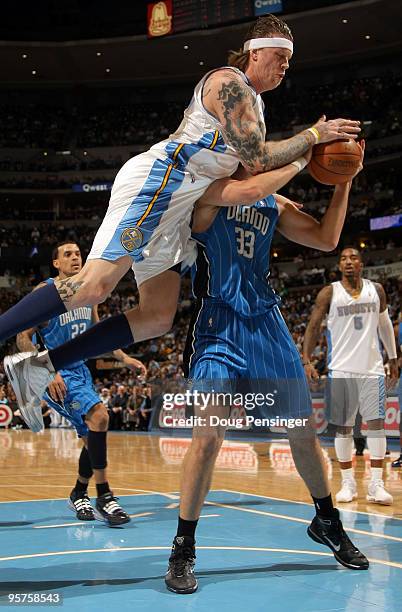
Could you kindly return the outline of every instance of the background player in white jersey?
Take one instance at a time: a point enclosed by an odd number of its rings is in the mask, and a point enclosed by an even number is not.
[[[129,522],[130,518],[117,502],[110,489],[107,474],[107,434],[109,418],[105,405],[101,402],[92,382],[91,374],[84,362],[80,361],[57,373],[47,390],[44,397],[47,404],[70,421],[83,441],[83,445],[78,464],[78,478],[69,498],[69,507],[74,510],[79,520],[93,520],[97,518],[113,526]],[[18,348],[22,351],[34,351],[34,335],[39,334],[45,346],[52,348],[81,333],[99,320],[96,307],[84,306],[54,318],[43,324],[20,333],[17,337]],[[57,279],[66,279],[78,272],[82,267],[81,253],[78,244],[68,242],[58,245],[53,252],[53,265],[58,271]],[[143,364],[120,350],[115,350],[112,355],[133,371],[146,371]],[[40,407],[34,412],[23,413],[27,423],[35,432],[44,426]],[[92,507],[87,492],[89,481],[93,474],[96,483],[97,495],[95,512]],[[50,278],[46,282],[53,283],[56,279]]]
[[[323,117],[313,126],[290,138],[279,142],[265,141],[265,125],[261,93],[277,88],[283,80],[293,53],[293,37],[287,24],[271,14],[258,19],[249,29],[242,52],[234,58],[232,67],[218,69],[205,75],[195,89],[192,100],[177,131],[166,140],[128,161],[119,172],[113,186],[108,211],[95,239],[88,261],[79,274],[41,289],[27,297],[0,317],[0,341],[40,322],[82,305],[100,303],[113,289],[120,278],[132,266],[139,289],[139,305],[125,313],[101,322],[96,328],[77,337],[54,358],[53,366],[56,370],[79,358],[85,358],[166,333],[170,329],[176,310],[180,284],[179,264],[189,256],[190,220],[194,204],[213,180],[232,175],[240,161],[252,174],[279,168],[299,158],[299,169],[306,161],[301,157],[316,143],[357,136],[360,131],[359,122],[346,119],[327,120]],[[23,368],[16,357],[9,364],[16,380]],[[40,379],[39,365],[28,386],[37,389],[35,380]],[[33,397],[28,392],[27,403]],[[27,365],[25,376],[31,371]],[[53,365],[44,358],[49,368]]]
[[[272,413],[264,406],[264,417],[278,416],[290,420],[305,418],[304,425],[286,429],[295,464],[314,501],[316,515],[308,529],[309,536],[315,541],[330,547],[338,561],[348,568],[359,570],[368,569],[368,561],[345,534],[337,511],[333,505],[322,453],[311,416],[311,399],[300,356],[278,307],[279,299],[269,284],[270,252],[272,240],[276,227],[288,240],[325,251],[335,248],[344,223],[351,183],[336,186],[329,206],[321,222],[298,210],[294,203],[279,195],[270,195],[270,189],[260,191],[258,201],[253,201],[252,193],[246,191],[247,179],[243,184],[229,179],[221,179],[212,185],[196,205],[193,222],[193,234],[198,243],[198,256],[193,269],[193,291],[197,301],[188,333],[183,362],[186,377],[190,379],[193,390],[203,392],[234,393],[245,389],[260,397],[269,390],[277,392]],[[225,421],[230,416],[231,406],[211,404],[205,409],[194,407],[195,416],[202,420],[202,424],[194,426],[192,442],[183,462],[179,520],[165,581],[168,589],[180,594],[193,593],[198,587],[193,571],[195,556],[195,533],[202,506],[210,486],[215,462],[225,434]]]
[[[392,467],[397,468],[402,467],[402,312],[400,312],[398,322],[395,324],[394,329],[396,342],[398,349],[399,357],[400,375],[398,389],[398,395],[400,414],[400,421],[399,425],[400,433],[400,456],[396,460],[391,463]],[[400,304],[402,304],[402,276],[398,279],[399,288]]]
[[[307,376],[314,379],[318,376],[310,360],[318,339],[323,320],[327,315],[327,333],[329,378],[328,399],[330,410],[330,421],[337,426],[335,449],[342,475],[342,487],[335,497],[338,502],[350,502],[357,497],[357,488],[352,466],[353,428],[358,410],[368,427],[367,441],[371,462],[371,479],[368,486],[367,501],[387,505],[392,504],[392,496],[385,490],[382,476],[386,445],[384,425],[386,391],[383,361],[378,339],[379,335],[389,358],[391,384],[396,382],[398,373],[395,341],[392,324],[388,313],[386,294],[381,284],[362,278],[363,264],[360,252],[354,248],[344,248],[340,254],[339,265],[342,279],[325,287],[319,292],[305,335],[303,349],[303,359]]]

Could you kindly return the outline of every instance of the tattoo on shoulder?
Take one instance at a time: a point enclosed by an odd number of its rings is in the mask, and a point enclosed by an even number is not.
[[[69,302],[76,294],[82,285],[84,281],[75,281],[71,279],[64,279],[58,281],[55,283],[60,296],[63,302],[67,305]]]
[[[265,171],[281,167],[296,159],[308,150],[312,144],[309,139],[309,135],[304,132],[298,134],[287,140],[276,142],[265,143],[265,125],[258,114],[253,110],[254,101],[250,90],[242,80],[232,75],[222,81],[218,93],[218,102],[220,102],[223,116],[222,122],[228,143],[237,151],[242,161],[250,168],[259,171]]]
[[[245,104],[250,106],[249,111],[252,111],[253,100],[247,87],[237,78],[230,77],[223,82],[218,93],[218,100],[221,104],[224,119],[223,124],[228,142],[239,153],[240,157],[249,167],[253,167],[257,161],[263,164],[268,163],[268,156],[264,150],[265,136],[265,127],[258,117],[254,116],[253,121],[246,121],[243,114]]]

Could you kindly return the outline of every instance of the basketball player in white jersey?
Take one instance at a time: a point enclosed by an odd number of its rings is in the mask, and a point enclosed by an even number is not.
[[[359,122],[346,119],[326,120],[325,115],[313,126],[286,140],[275,142],[265,140],[264,107],[260,93],[277,88],[283,80],[293,53],[293,37],[287,24],[271,14],[258,19],[247,33],[243,49],[229,58],[231,65],[207,73],[196,86],[192,100],[177,131],[166,140],[155,145],[148,151],[129,160],[119,172],[113,186],[108,210],[96,237],[87,262],[80,273],[30,294],[0,317],[0,342],[23,330],[77,307],[101,303],[114,288],[119,279],[132,267],[139,290],[139,305],[123,314],[107,319],[65,345],[50,360],[46,352],[40,361],[31,355],[7,357],[6,369],[19,387],[18,394],[28,390],[25,399],[27,404],[41,394],[49,379],[49,372],[67,367],[70,362],[100,354],[169,332],[176,311],[180,285],[180,265],[185,259],[190,263],[195,254],[190,242],[190,220],[194,204],[214,180],[232,175],[240,162],[253,174],[274,170],[296,161],[300,170],[307,164],[304,156],[316,142],[328,142],[341,138],[356,138],[360,131]],[[277,169],[275,191],[288,180]]]
[[[402,312],[399,312],[398,322],[394,326],[395,337],[398,350],[400,370],[400,375],[398,389],[398,395],[400,414],[400,421],[399,425],[400,435],[400,454],[398,458],[392,462],[391,466],[394,468],[398,468],[402,467]],[[402,304],[402,276],[400,276],[398,280],[400,300],[400,304]]]
[[[327,330],[329,385],[330,421],[337,426],[335,441],[335,450],[341,468],[342,486],[336,497],[337,502],[350,502],[357,498],[357,489],[352,466],[353,428],[358,410],[368,427],[367,440],[371,463],[371,479],[368,486],[367,501],[385,505],[391,505],[394,498],[385,490],[382,476],[384,459],[386,451],[386,438],[384,428],[385,404],[385,375],[378,335],[388,355],[390,370],[390,383],[395,384],[398,372],[395,341],[392,323],[388,313],[386,294],[381,284],[362,278],[363,264],[360,252],[353,248],[344,248],[340,255],[339,266],[342,275],[341,280],[324,287],[319,293],[305,335],[303,349],[303,360],[306,374],[310,379],[318,376],[310,360],[319,336],[322,322],[327,314]]]

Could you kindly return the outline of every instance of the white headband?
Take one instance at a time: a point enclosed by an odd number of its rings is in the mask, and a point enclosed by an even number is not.
[[[289,39],[283,38],[277,37],[279,38],[257,38],[248,40],[244,44],[243,51],[245,52],[251,49],[255,49],[267,47],[275,48],[284,48],[289,49],[293,54],[293,43]]]

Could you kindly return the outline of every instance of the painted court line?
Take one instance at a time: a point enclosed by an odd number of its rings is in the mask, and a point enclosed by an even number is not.
[[[136,551],[171,551],[171,546],[149,546],[147,547],[124,547],[78,550],[72,550],[43,553],[36,553],[24,555],[19,555],[0,558],[0,562],[5,561],[60,556],[85,554],[119,552]],[[312,551],[308,550],[256,547],[214,546],[198,546],[197,549],[202,550],[254,552],[265,552],[295,554],[302,554],[312,556],[333,557],[332,553]],[[369,561],[380,565],[402,569],[402,563],[370,558]]]
[[[179,495],[175,494],[161,492],[148,490],[138,489],[129,489],[116,487],[115,490],[123,490],[130,491],[138,493],[137,496],[143,496],[158,495],[166,497],[169,499],[179,499]],[[57,498],[50,498],[30,499],[16,500],[0,501],[0,504],[6,504],[23,503],[34,502],[57,501],[61,501],[67,499],[64,497],[59,497]],[[121,494],[120,497],[126,497],[132,496],[132,494]]]
[[[310,524],[311,520],[280,514],[264,511],[252,509],[242,508],[228,504],[224,504],[206,501],[205,504],[237,511],[261,515],[263,515],[299,523]],[[393,541],[402,542],[402,538],[383,534],[371,531],[367,531],[348,527],[347,531],[371,537],[376,537]]]
[[[80,521],[78,522],[74,522],[61,524],[51,525],[33,526],[33,529],[48,529],[61,528],[75,526],[85,526],[92,527],[102,522],[100,521]],[[154,515],[156,512],[142,512],[144,513],[131,514],[129,518],[137,518]],[[200,518],[206,518],[217,517],[222,516],[219,514],[206,514],[199,517]]]
[[[50,529],[66,527],[87,525],[88,526],[93,526],[102,521],[80,521],[76,522],[61,524],[51,525],[37,526],[33,526],[34,529]],[[145,512],[143,513],[134,514],[128,515],[132,518],[137,518],[141,517],[148,516],[155,514],[154,512]]]
[[[210,493],[211,492],[225,492],[232,493],[265,499],[270,500],[279,501],[312,507],[311,503],[283,498],[275,497],[235,490],[225,489],[221,488],[219,489],[211,489]],[[345,508],[342,506],[339,507],[342,512],[360,514],[371,516],[402,521],[402,517],[383,514],[358,510],[354,510],[349,508]]]

